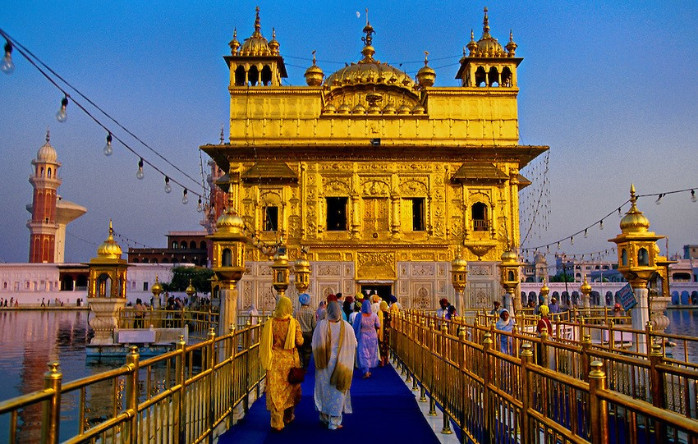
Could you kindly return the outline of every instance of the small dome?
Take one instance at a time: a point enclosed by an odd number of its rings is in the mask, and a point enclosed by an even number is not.
[[[334,105],[330,104],[328,104],[324,109],[324,113],[329,114],[333,114],[337,112],[337,110]]]
[[[366,109],[362,104],[358,104],[351,110],[352,114],[362,114],[366,113]]]
[[[428,66],[428,57],[429,52],[425,51],[425,61],[424,59],[425,66],[420,69],[417,74],[417,79],[420,86],[425,87],[430,87],[434,85],[436,74],[432,68]]]
[[[244,222],[241,217],[236,214],[230,205],[226,210],[218,219],[216,223],[217,231],[219,232],[231,234],[239,234],[243,233],[244,229]]]
[[[109,228],[109,233],[108,237],[97,249],[97,254],[99,258],[104,259],[121,259],[122,250],[120,246],[114,241],[113,234],[112,222],[110,219]]]
[[[645,217],[643,213],[637,209],[636,204],[637,198],[635,194],[635,190],[634,185],[631,185],[631,207],[620,222],[620,226],[622,233],[640,233],[649,231],[650,224],[649,220]]]
[[[586,295],[587,294],[591,293],[592,289],[591,285],[588,283],[586,275],[585,274],[583,283],[580,288],[581,292]]]
[[[155,282],[151,288],[151,292],[155,295],[162,293],[163,289],[160,283],[159,282],[157,274]]]
[[[397,110],[397,114],[408,114],[411,112],[411,108],[406,104],[402,104]]]
[[[269,41],[268,45],[271,51],[272,55],[278,55],[279,53],[279,43],[276,39],[275,30],[273,27],[272,32],[272,39],[273,40]]]
[[[313,62],[312,66],[308,68],[305,72],[304,77],[305,75],[306,83],[310,86],[321,86],[324,76],[322,69],[317,66],[316,63],[315,51],[313,51]]]
[[[396,109],[393,104],[389,103],[383,108],[383,114],[394,114],[396,113]]]
[[[57,162],[57,153],[50,143],[50,135],[48,131],[47,132],[46,139],[46,143],[40,147],[37,153],[37,160],[41,162]]]
[[[237,39],[237,31],[235,27],[233,37],[234,38],[230,41],[229,45],[231,49],[231,53],[233,56],[237,55],[240,47],[240,43]]]
[[[501,261],[504,262],[517,262],[517,256],[512,250],[508,249],[508,250],[504,251],[502,255],[501,256]]]
[[[414,114],[420,115],[425,113],[425,109],[422,105],[418,104],[411,110],[411,113]]]
[[[350,106],[345,103],[344,103],[338,107],[337,110],[337,114],[348,114],[350,111]]]
[[[484,7],[483,33],[480,39],[475,43],[473,33],[471,30],[471,40],[466,47],[470,50],[470,56],[483,57],[503,57],[514,56],[513,52],[509,56],[502,46],[490,33],[489,19],[487,14],[488,10]],[[513,41],[513,36],[510,36],[511,40],[507,47],[515,51],[516,45]]]
[[[261,33],[261,27],[259,13],[259,7],[256,8],[255,30],[251,36],[243,42],[239,52],[239,56],[269,56],[273,55],[272,51],[266,38],[263,37]]]

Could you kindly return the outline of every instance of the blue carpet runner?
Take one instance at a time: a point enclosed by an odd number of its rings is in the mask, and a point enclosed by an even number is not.
[[[426,444],[439,442],[420,411],[414,396],[401,379],[392,366],[375,368],[370,379],[362,379],[359,370],[355,370],[351,390],[353,413],[344,415],[343,428],[335,431],[326,429],[319,421],[318,414],[315,410],[313,397],[314,379],[314,369],[312,361],[302,387],[302,399],[295,412],[296,419],[281,432],[275,433],[270,431],[270,416],[266,408],[266,401],[264,396],[255,402],[245,418],[219,438],[219,444],[240,443],[301,443],[330,442],[334,444],[348,443],[352,444],[387,443],[396,443],[403,442],[417,444]]]

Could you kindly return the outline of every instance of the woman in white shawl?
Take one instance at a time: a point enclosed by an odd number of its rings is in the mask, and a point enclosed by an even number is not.
[[[350,395],[349,391],[353,374],[355,352],[357,344],[353,329],[341,316],[342,309],[338,303],[334,301],[327,305],[327,317],[318,323],[314,332],[312,342],[313,355],[316,368],[314,395],[315,406],[319,413],[320,421],[327,425],[329,429],[334,430],[342,428],[342,413],[352,413]]]
[[[509,311],[505,308],[500,311],[500,319],[496,323],[495,328],[500,331],[509,332],[509,333],[513,331],[514,324],[514,320],[509,316]],[[512,350],[512,337],[506,335],[500,334],[500,351],[507,354],[510,354]]]

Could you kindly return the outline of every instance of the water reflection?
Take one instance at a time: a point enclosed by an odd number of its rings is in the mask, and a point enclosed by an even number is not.
[[[668,333],[694,337],[698,336],[698,310],[688,309],[673,309],[666,311],[667,315],[671,322],[666,331]],[[693,363],[698,362],[698,341],[689,341],[685,348],[683,342],[677,342],[676,346],[671,348],[667,348],[667,355],[672,356],[676,359],[683,360],[687,358],[688,361]]]

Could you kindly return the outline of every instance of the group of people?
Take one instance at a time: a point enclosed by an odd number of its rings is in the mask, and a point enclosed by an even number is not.
[[[496,300],[493,304],[494,306],[490,313],[499,317],[495,325],[495,329],[501,332],[509,333],[513,332],[513,328],[516,320],[512,317],[507,308],[502,308],[500,302]],[[542,335],[544,330],[549,335],[553,335],[553,328],[552,323],[549,317],[551,310],[548,305],[543,304],[538,307],[538,312],[541,317],[538,321],[536,328],[537,335]],[[513,352],[512,335],[500,334],[500,351],[509,354]]]
[[[266,394],[266,405],[271,414],[271,427],[273,431],[280,431],[295,419],[295,408],[301,398],[301,385],[290,377],[296,368],[309,368],[311,355],[315,366],[314,402],[320,420],[328,429],[335,430],[341,428],[343,414],[352,412],[350,390],[355,366],[360,369],[364,378],[371,378],[371,369],[388,364],[390,325],[392,314],[400,308],[396,298],[392,296],[390,306],[376,294],[371,298],[361,295],[355,302],[354,297],[330,294],[314,311],[310,306],[310,296],[302,293],[299,297],[300,308],[294,314],[292,301],[286,297],[280,297],[272,316],[264,325],[260,343],[260,357],[263,368],[267,371]]]

